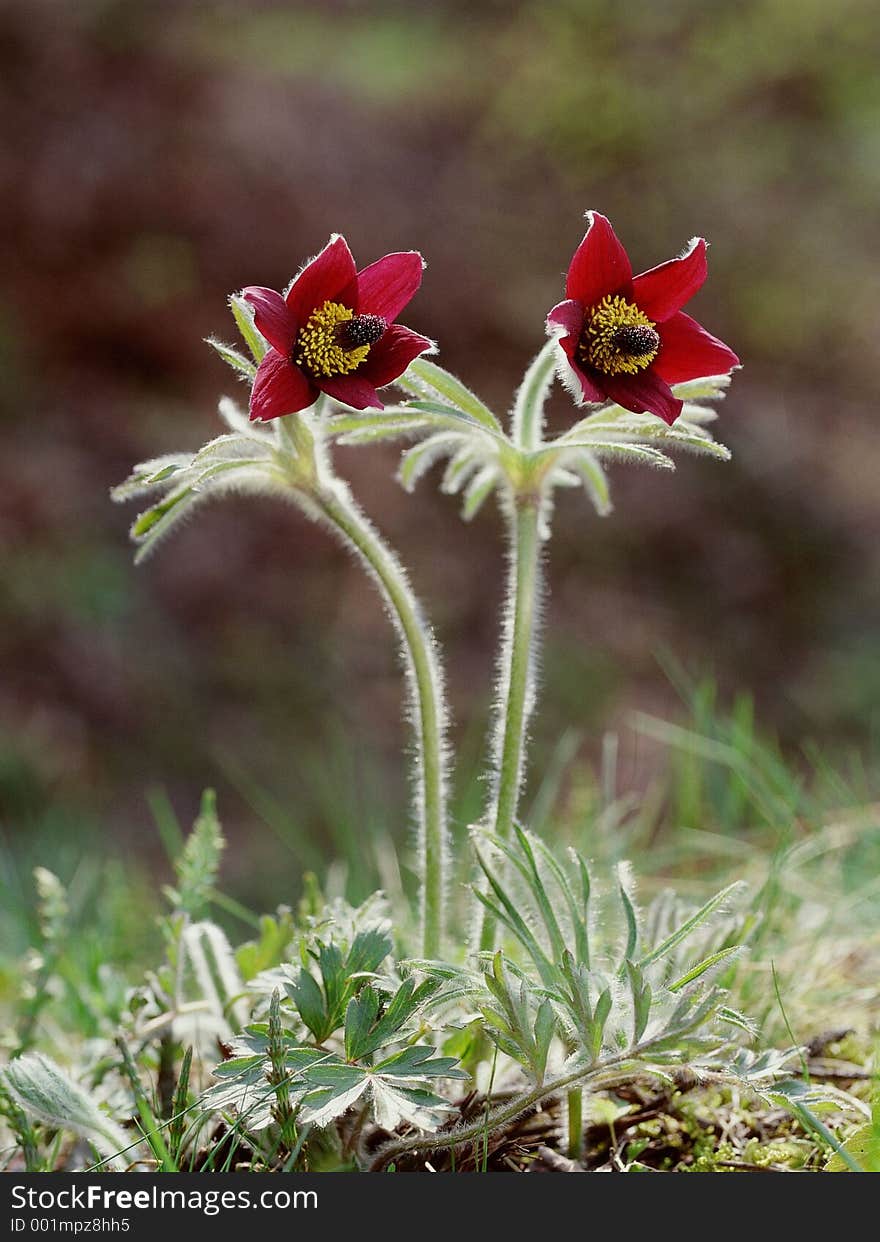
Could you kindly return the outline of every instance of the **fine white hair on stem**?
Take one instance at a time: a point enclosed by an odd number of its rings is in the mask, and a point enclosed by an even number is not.
[[[501,507],[510,535],[510,542],[506,554],[506,582],[502,616],[502,636],[497,661],[491,742],[492,778],[491,794],[493,810],[497,809],[505,736],[506,711],[511,692],[513,653],[517,623],[517,597],[522,577],[522,566],[517,555],[516,531],[520,519],[514,499],[504,496]],[[527,666],[522,727],[523,735],[516,772],[516,802],[517,806],[524,780],[528,726],[537,698],[537,683],[540,671],[539,640],[543,615],[544,580],[540,546],[536,552],[536,562],[528,607],[530,622],[525,654]]]
[[[529,721],[536,703],[539,666],[538,654],[543,592],[542,561],[543,500],[532,498],[529,502],[502,492],[501,505],[509,534],[507,558],[507,580],[503,613],[492,730],[490,735],[491,789],[486,821],[501,839],[508,837],[515,821],[526,773],[526,754]],[[480,915],[479,947],[488,948],[493,929],[492,917]]]
[[[448,870],[447,777],[450,755],[447,742],[448,716],[443,673],[436,640],[400,562],[355,501],[346,483],[331,473],[323,444],[318,444],[316,454],[318,481],[314,493],[301,499],[297,492],[291,495],[304,509],[343,537],[343,542],[357,557],[375,583],[398,635],[408,690],[407,718],[415,736],[413,782],[419,868],[422,879],[421,904],[422,950],[426,957],[439,956],[442,939]]]

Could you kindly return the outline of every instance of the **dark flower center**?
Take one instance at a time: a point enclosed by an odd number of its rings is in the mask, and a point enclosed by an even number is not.
[[[649,366],[659,351],[661,340],[654,323],[637,305],[618,294],[605,296],[587,311],[584,328],[578,346],[578,354],[587,365],[607,375],[635,375]]]
[[[615,331],[612,339],[615,348],[623,354],[633,358],[640,358],[646,355],[656,353],[660,343],[660,337],[655,329],[646,325],[625,325]]]
[[[314,310],[298,333],[291,356],[292,361],[316,378],[333,378],[354,372],[368,356],[371,346],[380,339],[387,327],[386,320],[376,315],[355,315],[351,309],[340,303],[328,301]]]
[[[355,349],[362,346],[375,344],[383,335],[387,327],[387,321],[380,316],[371,314],[359,315],[339,324],[335,333],[338,344],[345,350]]]

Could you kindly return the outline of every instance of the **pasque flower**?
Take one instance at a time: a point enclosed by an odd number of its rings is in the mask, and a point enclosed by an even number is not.
[[[432,341],[394,322],[420,286],[424,262],[419,252],[390,253],[359,272],[344,237],[334,234],[325,248],[299,272],[284,296],[274,290],[252,286],[241,292],[253,309],[256,327],[271,345],[259,366],[251,394],[250,420],[266,421],[310,407],[321,391],[354,409],[384,408],[376,390],[402,375],[413,359],[434,347]]]
[[[568,268],[565,299],[550,311],[547,322],[549,334],[557,336],[585,402],[599,402],[608,399],[633,412],[656,414],[671,426],[680,414],[683,403],[674,396],[669,385],[682,381],[727,373],[740,362],[735,353],[681,310],[700,288],[707,277],[706,240],[695,237],[682,255],[633,277],[630,259],[605,215],[589,211],[587,231]]]

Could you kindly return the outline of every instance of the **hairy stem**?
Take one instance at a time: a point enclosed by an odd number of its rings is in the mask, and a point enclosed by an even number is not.
[[[589,1084],[593,1090],[605,1089],[632,1079],[632,1068],[627,1069],[626,1063],[632,1061],[633,1051],[623,1056],[613,1058],[600,1066],[583,1066],[556,1079],[543,1083],[495,1108],[488,1115],[482,1114],[476,1121],[442,1133],[417,1135],[389,1143],[376,1154],[369,1171],[381,1170],[397,1157],[411,1151],[453,1150],[462,1145],[477,1141],[486,1133],[493,1134],[501,1127],[513,1121],[534,1106],[576,1084]]]
[[[422,889],[421,900],[422,954],[428,958],[439,958],[444,934],[446,835],[446,784],[445,717],[443,679],[435,642],[403,567],[351,496],[350,490],[321,463],[317,484],[308,498],[320,516],[338,532],[364,563],[382,592],[400,637],[412,702],[413,723],[417,734],[417,806]]]
[[[512,501],[509,517],[510,567],[505,632],[500,664],[501,669],[495,763],[495,785],[491,817],[495,834],[503,840],[509,836],[516,816],[524,773],[527,726],[532,703],[534,675],[534,636],[540,599],[540,502],[537,497],[525,496]],[[480,948],[493,949],[494,920],[488,912],[483,917]]]

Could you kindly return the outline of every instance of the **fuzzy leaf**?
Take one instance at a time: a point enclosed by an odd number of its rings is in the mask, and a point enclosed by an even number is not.
[[[710,955],[695,965],[678,979],[668,985],[668,990],[674,993],[683,989],[722,962],[734,958],[742,954],[742,946],[735,945],[724,948]]]
[[[206,341],[228,365],[232,367],[238,374],[251,381],[255,378],[257,369],[255,364],[247,359],[238,350],[214,337],[207,337]]]
[[[259,364],[267,351],[268,345],[255,326],[252,309],[243,298],[236,294],[229,297],[229,306],[240,332],[252,355],[255,363]]]
[[[498,471],[494,465],[485,465],[472,478],[465,489],[462,510],[462,516],[465,521],[471,521],[497,485]]]
[[[195,920],[201,917],[209,902],[215,885],[225,842],[216,809],[216,795],[212,789],[203,791],[199,814],[181,853],[174,863],[177,880],[177,888],[165,890],[178,910]]]
[[[599,461],[590,450],[581,448],[564,458],[566,466],[576,471],[599,516],[606,516],[611,513],[613,507],[610,497],[610,490],[607,477]]]
[[[593,439],[565,440],[565,448],[576,447],[588,448],[593,454],[602,459],[614,460],[618,459],[652,466],[664,469],[675,469],[675,463],[663,453],[649,446],[621,441]],[[540,451],[542,455],[549,452],[558,451],[554,449],[545,449]]]
[[[717,400],[723,400],[732,379],[732,373],[681,382],[672,386],[672,391],[677,398],[686,401],[690,401],[702,399]]]
[[[138,565],[154,551],[160,541],[188,516],[201,498],[189,484],[185,485],[171,492],[136,518],[130,530],[131,539],[140,545],[134,559]]]
[[[546,1071],[548,1055],[552,1040],[556,1032],[556,1022],[554,1009],[550,1001],[545,999],[539,1006],[534,1025],[535,1047],[535,1059],[534,1068],[538,1082],[542,1081]]]
[[[91,1098],[85,1090],[78,1085],[51,1059],[40,1053],[29,1053],[17,1058],[0,1071],[0,1082],[17,1105],[32,1119],[48,1126],[73,1132],[91,1142],[110,1166],[119,1171],[124,1170],[128,1162],[122,1154],[132,1146],[131,1139]]]
[[[481,461],[481,455],[475,451],[473,446],[466,444],[450,459],[441,482],[441,491],[446,494],[453,495],[458,493],[476,469],[480,468]]]
[[[138,464],[125,481],[112,489],[110,495],[115,502],[122,503],[162,487],[166,480],[173,474],[188,467],[192,463],[193,453],[176,453],[164,455]]]
[[[627,863],[621,863],[617,865],[618,891],[623,908],[627,927],[627,940],[623,955],[624,961],[630,961],[634,958],[639,938],[639,930],[634,901],[632,876],[631,869]]]
[[[460,432],[439,432],[429,437],[404,453],[399,470],[399,479],[405,490],[409,492],[413,491],[417,482],[440,458],[453,452],[462,439]]]
[[[744,884],[740,881],[731,884],[712,897],[701,907],[657,946],[638,961],[642,968],[667,956],[692,934],[716,914],[725,911],[733,894],[743,891]]]
[[[461,381],[438,365],[422,357],[412,362],[404,375],[394,381],[398,387],[419,397],[434,395],[494,431],[501,431],[500,424],[490,409],[468,388]]]
[[[353,446],[391,440],[410,438],[431,427],[431,422],[425,418],[411,417],[398,417],[361,420],[355,418],[341,419],[332,419],[328,426],[328,434],[342,445]],[[360,421],[370,424],[346,431],[334,425],[343,421],[350,424]]]

